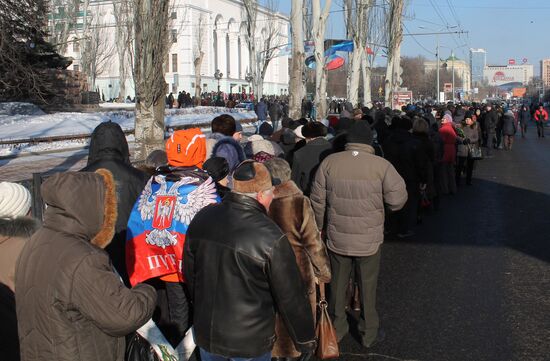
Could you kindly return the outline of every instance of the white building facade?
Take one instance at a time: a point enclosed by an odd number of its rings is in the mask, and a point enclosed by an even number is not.
[[[194,96],[195,86],[194,60],[200,31],[202,35],[202,49],[204,55],[201,67],[201,88],[203,93],[217,91],[219,86],[222,93],[250,93],[250,84],[246,78],[249,68],[249,59],[248,48],[245,36],[245,22],[242,1],[238,0],[171,0],[170,20],[167,39],[171,44],[165,64],[165,78],[168,85],[167,92],[177,93],[181,91],[189,92]],[[105,69],[96,79],[96,86],[106,99],[116,98],[119,94],[119,57],[114,44],[116,36],[116,25],[112,0],[91,0],[88,12],[94,16],[98,16],[102,25],[108,32],[107,39],[113,43],[113,55]],[[288,56],[279,56],[271,60],[264,79],[263,95],[287,95],[289,81]],[[285,14],[276,13],[275,20],[279,35],[273,44],[283,46],[289,44],[289,19]],[[256,24],[256,42],[258,50],[267,26],[268,9],[259,6]],[[80,48],[76,43],[69,47],[64,55],[72,57],[74,61],[69,69],[82,70],[80,66]],[[134,85],[130,75],[126,82],[126,95],[135,96]],[[217,69],[224,75],[219,81],[214,76]],[[71,36],[76,38],[83,35],[76,33]],[[272,16],[269,21],[274,21]]]

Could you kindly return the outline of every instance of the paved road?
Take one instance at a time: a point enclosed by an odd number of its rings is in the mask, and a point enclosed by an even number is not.
[[[386,332],[386,341],[370,350],[363,349],[350,334],[341,342],[342,360],[492,360],[497,361],[550,360],[550,138],[537,139],[533,126],[527,139],[516,138],[516,143],[512,152],[498,151],[494,159],[480,161],[474,175],[474,185],[461,187],[457,195],[443,199],[440,211],[425,218],[423,224],[416,229],[417,235],[406,241],[387,241],[384,245],[378,296],[378,305],[382,324]]]

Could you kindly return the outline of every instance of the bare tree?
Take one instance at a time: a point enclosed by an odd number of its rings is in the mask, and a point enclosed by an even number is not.
[[[252,86],[252,90],[256,97],[258,90],[256,86],[256,80],[258,76],[258,71],[256,44],[256,31],[258,8],[257,0],[243,0],[243,6],[244,32],[245,40],[248,48],[249,64],[248,69],[253,79]]]
[[[366,46],[369,50],[363,53],[361,69],[362,69],[363,87],[363,104],[370,106],[372,105],[372,70],[375,65],[376,58],[381,50],[385,41],[386,32],[384,31],[385,27],[385,11],[383,6],[378,4],[378,0],[371,0],[371,5],[368,10],[366,32]]]
[[[114,44],[110,41],[108,31],[104,23],[97,18],[94,17],[89,27],[86,28],[86,32],[82,35],[84,39],[81,43],[80,50],[80,63],[82,70],[88,77],[92,90],[96,89],[95,85],[97,77],[103,73],[109,65],[109,60],[114,56]]]
[[[79,13],[80,9],[84,11],[85,15],[88,7],[88,1],[86,1],[81,5],[81,0],[58,0],[54,1],[50,1],[50,11],[51,16],[49,20],[49,40],[56,48],[59,53],[63,55],[66,51],[69,43],[69,38],[76,28]],[[86,16],[84,16],[84,23],[86,23]]]
[[[162,0],[133,0],[134,16],[135,49],[134,68],[134,77],[136,88],[136,106],[135,127],[136,149],[135,156],[137,160],[144,160],[152,150],[163,148],[165,127],[164,123],[166,84],[164,76],[164,64],[169,49],[167,28],[169,21],[169,2]]]
[[[402,21],[404,9],[404,0],[388,0],[389,4],[386,21],[387,21],[387,28],[388,40],[387,38],[388,50],[387,54],[388,58],[385,85],[385,105],[389,107],[392,105],[393,93],[399,85],[400,53],[400,49],[403,37]]]
[[[316,118],[317,120],[321,120],[325,117],[327,112],[326,91],[327,75],[325,65],[325,50],[324,46],[326,23],[329,13],[331,4],[331,0],[325,0],[324,8],[321,13],[321,0],[312,0],[312,30],[315,47],[314,53],[316,64],[315,72],[316,76],[315,83],[315,96]]]
[[[193,61],[195,76],[195,105],[200,105],[201,97],[201,90],[202,78],[201,69],[204,56],[204,47],[206,27],[206,19],[202,13],[197,20],[197,26],[193,28],[195,32],[195,43],[193,49]]]
[[[119,101],[123,102],[126,95],[126,81],[132,71],[132,67],[133,35],[133,10],[131,6],[131,0],[118,0],[113,2],[113,12],[116,26],[115,41],[119,62],[118,66],[119,74]]]
[[[259,76],[256,83],[256,87],[258,91],[257,95],[260,99],[263,95],[263,86],[266,74],[270,63],[276,56],[278,52],[278,48],[286,43],[281,34],[280,30],[282,25],[277,14],[277,3],[273,0],[268,0],[265,5],[266,10],[267,10],[265,22],[264,21],[265,26],[262,30],[260,38],[260,43],[259,52],[257,56],[258,61],[257,63]]]
[[[364,58],[365,48],[367,41],[367,20],[370,4],[372,0],[346,0],[343,2],[346,23],[347,37],[353,41],[354,47],[353,51],[351,55],[348,69],[347,88],[347,97],[349,102],[355,106],[358,104],[358,100],[359,86],[362,64],[364,65]]]
[[[304,89],[303,80],[305,55],[304,44],[303,9],[303,0],[292,0],[291,18],[292,44],[292,55],[290,77],[289,92],[290,96],[289,103],[289,116],[294,119],[297,119],[301,117],[301,105],[304,94]]]

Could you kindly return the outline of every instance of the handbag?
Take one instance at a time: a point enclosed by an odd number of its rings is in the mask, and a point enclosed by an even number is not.
[[[481,147],[477,144],[468,144],[468,158],[472,159],[473,160],[479,160],[483,159],[482,151]]]
[[[325,283],[319,283],[320,298],[318,303],[319,311],[319,315],[316,328],[316,333],[318,340],[318,345],[315,355],[322,360],[339,357],[339,347],[335,329],[334,328],[328,312],[328,304],[325,295]]]
[[[127,336],[126,337],[125,361],[160,361],[156,353],[148,341],[136,332],[135,332]]]

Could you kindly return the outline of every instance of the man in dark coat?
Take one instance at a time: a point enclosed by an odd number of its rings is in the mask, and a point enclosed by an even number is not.
[[[421,185],[425,186],[427,182],[427,178],[429,162],[426,154],[422,149],[420,141],[409,132],[413,125],[409,117],[394,117],[392,121],[392,133],[382,145],[386,159],[392,164],[404,180],[406,185],[408,196],[407,202],[403,208],[396,214],[397,228],[398,235],[400,238],[412,235],[412,228],[416,224],[418,204],[420,197],[420,189]]]
[[[235,171],[233,177],[233,191],[224,198],[221,204],[206,207],[195,216],[188,229],[184,258],[185,275],[194,306],[194,335],[203,361],[246,359],[254,361],[270,361],[272,348],[275,341],[275,311],[280,314],[298,351],[302,353],[312,353],[316,344],[312,312],[291,245],[279,227],[268,217],[267,212],[273,199],[273,184],[268,170],[263,164],[252,161],[245,161]]]
[[[522,138],[525,138],[527,127],[528,124],[531,119],[531,113],[528,106],[524,104],[521,108],[518,114],[518,120],[521,128],[521,132]]]
[[[488,104],[486,108],[486,112],[484,116],[484,120],[485,132],[487,135],[487,150],[486,155],[491,156],[494,144],[494,139],[496,136],[496,128],[498,123],[499,117],[496,111],[493,109],[491,104]]]
[[[109,170],[113,175],[116,183],[118,216],[116,225],[114,238],[106,249],[117,271],[123,279],[126,285],[130,285],[126,269],[125,256],[125,249],[127,225],[131,210],[147,181],[147,175],[131,165],[128,145],[124,133],[118,123],[108,122],[102,123],[95,128],[91,137],[87,166],[80,171],[91,172],[101,168]]]
[[[291,178],[305,195],[309,196],[311,189],[311,184],[315,176],[319,164],[329,155],[334,151],[332,145],[325,137],[327,134],[327,129],[321,122],[310,122],[302,127],[302,134],[306,139],[306,145],[294,153],[292,164],[292,173]]]

